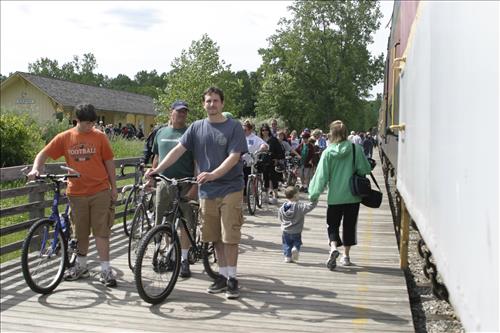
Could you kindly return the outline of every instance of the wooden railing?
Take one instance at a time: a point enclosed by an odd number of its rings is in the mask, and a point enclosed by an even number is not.
[[[5,207],[0,209],[0,218],[21,214],[29,212],[29,219],[18,223],[0,228],[0,237],[27,229],[38,219],[44,216],[45,208],[52,206],[53,199],[45,200],[44,193],[52,189],[49,184],[40,183],[38,184],[3,190],[0,191],[0,198],[3,200],[9,198],[28,196],[28,203],[10,207]],[[0,169],[0,182],[19,180],[25,178],[20,170],[27,165],[4,168]],[[139,161],[139,157],[135,158],[115,159],[115,165],[117,169],[117,181],[120,180],[134,178],[134,172],[126,173],[123,177],[119,173],[120,164],[131,163],[135,163]],[[4,244],[3,239],[0,249],[0,255],[12,252],[21,248],[23,240],[19,240],[9,244]],[[49,163],[45,165],[45,172],[50,173],[61,173],[60,166],[66,163]],[[115,215],[115,219],[121,218],[125,212],[121,211]],[[64,195],[60,200],[60,204],[64,204],[68,201]],[[123,202],[119,199],[115,207],[123,206]],[[123,187],[118,187],[119,193]]]

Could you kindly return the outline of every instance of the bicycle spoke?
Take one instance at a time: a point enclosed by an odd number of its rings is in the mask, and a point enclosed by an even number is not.
[[[138,253],[135,270],[136,285],[140,295],[145,301],[155,304],[160,302],[168,296],[175,285],[179,273],[180,263],[180,246],[179,242],[171,237],[171,232],[168,226],[163,225],[153,229],[147,235],[142,243]]]

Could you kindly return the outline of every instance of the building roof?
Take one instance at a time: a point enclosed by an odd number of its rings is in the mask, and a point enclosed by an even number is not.
[[[81,103],[89,103],[99,110],[114,111],[155,116],[157,113],[154,107],[154,100],[149,96],[123,91],[105,88],[63,80],[45,77],[22,72],[16,72],[13,76],[18,75],[30,82],[56,101],[67,107],[73,107]]]

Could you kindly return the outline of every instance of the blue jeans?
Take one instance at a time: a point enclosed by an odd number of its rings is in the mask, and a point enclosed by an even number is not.
[[[302,244],[301,235],[301,233],[295,234],[290,234],[283,232],[282,237],[282,244],[283,252],[286,257],[291,257],[291,251],[294,246],[299,252]]]

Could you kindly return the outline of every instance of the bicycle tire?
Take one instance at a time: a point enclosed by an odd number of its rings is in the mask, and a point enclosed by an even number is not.
[[[21,260],[23,276],[30,289],[37,293],[43,294],[47,294],[53,291],[59,284],[63,277],[65,268],[68,261],[67,256],[67,245],[62,230],[59,231],[56,242],[55,255],[52,253],[52,245],[55,227],[55,221],[45,218],[35,222],[29,231],[23,243],[22,248]]]
[[[215,269],[217,268],[218,271],[218,265],[214,244],[210,242],[211,243],[204,243],[203,246],[202,250],[203,264],[205,271],[209,277],[210,277],[215,280],[221,275]]]
[[[148,303],[153,304],[158,304],[165,300],[174,289],[180,270],[181,253],[179,239],[175,233],[172,237],[171,227],[168,225],[161,225],[155,227],[148,232],[141,242],[137,256],[134,273],[136,288],[141,298]]]
[[[128,245],[128,263],[130,270],[134,271],[135,262],[137,257],[137,253],[142,239],[145,235],[152,227],[152,223],[147,216],[147,212],[143,204],[139,204],[134,212],[134,216],[132,220]]]
[[[247,188],[246,186],[247,192],[247,202],[248,210],[250,215],[255,215],[257,202],[257,195],[256,180],[254,177],[250,176],[247,182]]]
[[[137,192],[137,188],[134,186],[130,191],[128,195],[124,205],[123,216],[123,228],[125,233],[127,237],[130,237],[130,233],[131,223],[133,223],[127,220],[129,210],[135,209],[136,208],[132,206],[136,203]]]
[[[262,209],[263,205],[263,185],[262,181],[260,177],[257,177],[256,180],[256,192],[257,192],[256,196],[257,200],[256,199],[256,204],[258,208]]]

